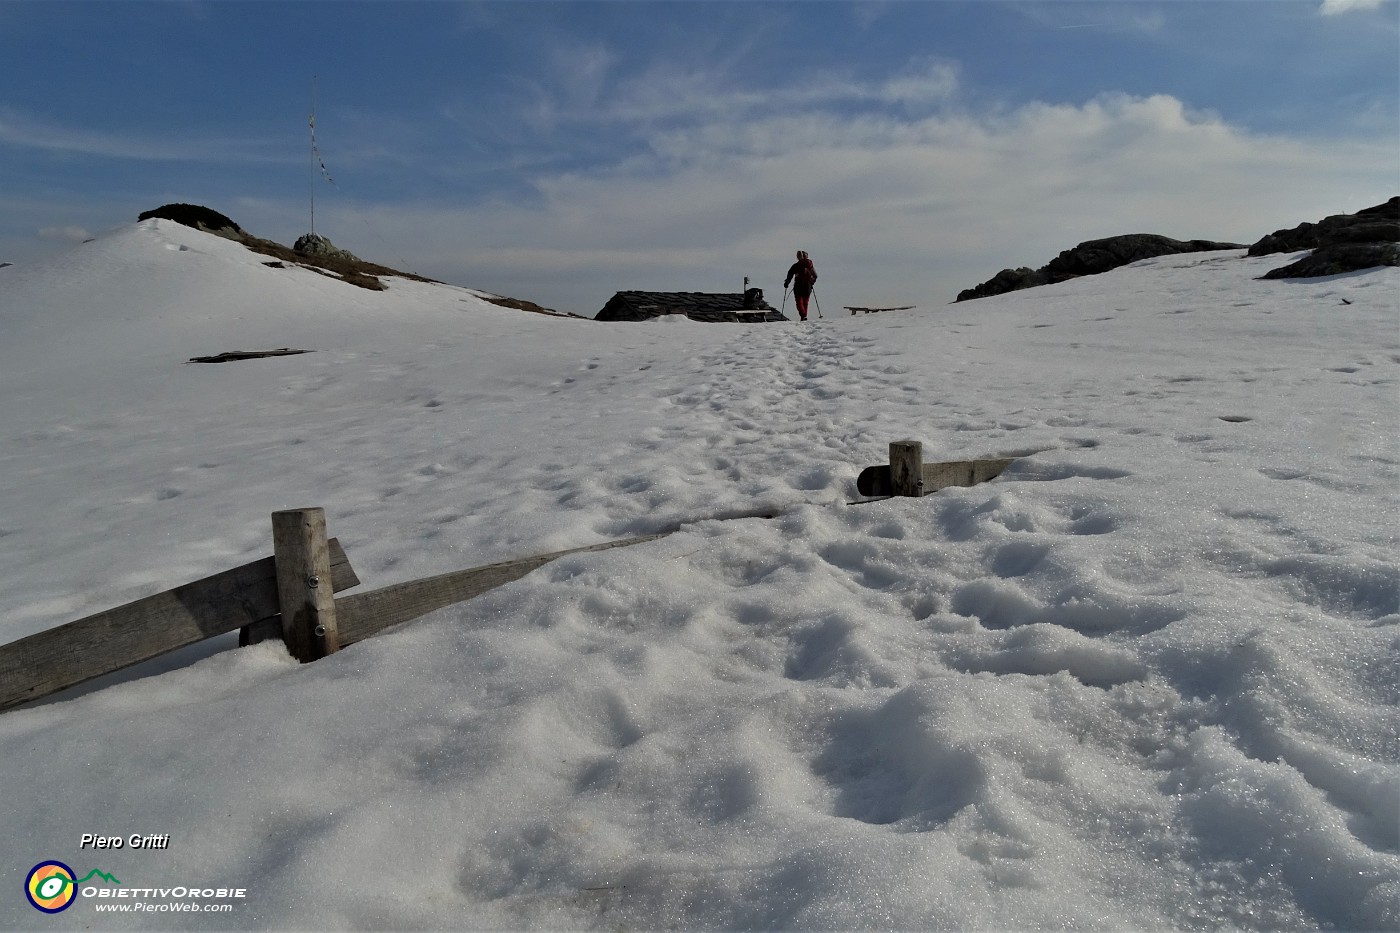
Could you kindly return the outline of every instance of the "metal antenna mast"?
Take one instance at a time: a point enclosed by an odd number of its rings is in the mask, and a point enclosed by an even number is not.
[[[335,187],[334,180],[329,173],[319,152],[316,136],[315,117],[318,78],[313,76],[311,87],[311,113],[309,119],[310,149],[310,193],[311,227],[310,234],[314,237],[316,174],[318,170],[328,183]]]
[[[313,76],[311,87],[311,107],[309,120],[310,142],[310,235],[315,236],[314,220],[315,216],[314,195],[316,184],[317,153],[316,149],[315,130],[316,84],[317,78]]]

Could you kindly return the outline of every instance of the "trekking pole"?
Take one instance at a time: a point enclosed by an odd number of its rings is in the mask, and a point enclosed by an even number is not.
[[[785,285],[782,307],[780,313],[784,313],[785,309],[786,299],[788,295],[788,289]]]
[[[823,317],[820,307],[819,299],[816,294],[815,289],[813,289],[812,296],[817,308],[818,312],[819,318]]]

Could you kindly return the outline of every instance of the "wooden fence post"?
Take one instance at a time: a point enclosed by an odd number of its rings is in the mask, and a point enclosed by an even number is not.
[[[892,495],[899,496],[919,497],[923,495],[923,467],[921,442],[913,440],[902,440],[889,443],[889,452]]]
[[[339,650],[324,509],[319,508],[278,511],[272,514],[274,555],[283,638],[291,654],[302,662],[312,661]]]

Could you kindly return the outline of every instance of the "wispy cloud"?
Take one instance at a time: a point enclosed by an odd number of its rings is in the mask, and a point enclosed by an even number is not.
[[[858,106],[896,106],[915,109],[931,107],[950,100],[959,90],[959,66],[954,62],[930,56],[912,61],[894,73],[869,78],[829,68],[814,72],[796,71],[785,79],[756,84],[752,72],[752,54],[743,48],[726,48],[713,55],[691,55],[677,59],[661,59],[636,67],[631,60],[601,45],[582,45],[570,40],[545,53],[548,64],[543,77],[524,88],[530,99],[524,108],[538,126],[552,130],[560,126],[602,123],[643,124],[723,118],[733,121],[813,109]]]
[[[870,29],[890,11],[893,4],[888,0],[862,0],[851,5],[851,15],[858,28],[864,31]]]
[[[13,108],[0,108],[0,144],[45,151],[71,153],[104,158],[168,162],[251,163],[284,162],[291,156],[284,141],[261,141],[238,137],[212,137],[173,132],[144,134],[122,133],[67,126],[39,120]]]
[[[1323,15],[1338,15],[1353,12],[1379,9],[1383,4],[1384,0],[1322,0],[1319,11]]]
[[[1099,29],[1116,32],[1155,33],[1166,27],[1167,17],[1161,9],[1146,3],[1111,2],[1094,4],[1074,3],[1040,3],[1018,4],[1014,7],[1024,18],[1045,28],[1060,29]]]
[[[74,243],[79,243],[91,238],[92,234],[83,227],[74,225],[52,226],[42,228],[36,233],[40,239],[54,241]]]

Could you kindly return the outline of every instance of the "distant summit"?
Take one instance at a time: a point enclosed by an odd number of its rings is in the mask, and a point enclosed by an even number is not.
[[[154,219],[170,220],[195,229],[236,241],[253,251],[270,257],[269,266],[282,267],[288,264],[312,269],[358,287],[379,291],[387,288],[381,277],[395,277],[436,284],[436,280],[362,260],[348,251],[337,247],[326,237],[312,233],[301,236],[291,247],[251,235],[229,217],[208,207],[183,203],[172,203],[141,213],[138,222]],[[531,302],[492,294],[472,289],[482,299],[499,306],[554,316],[579,318],[579,315],[556,311]]]
[[[336,248],[327,238],[313,234],[302,236],[291,249],[273,241],[253,236],[224,214],[200,205],[173,203],[140,214],[137,220],[164,219],[240,242],[249,249],[268,256],[281,263],[290,263],[321,271],[352,285],[372,290],[384,290],[383,276],[393,276],[427,282],[434,280],[363,261],[347,251]]]

